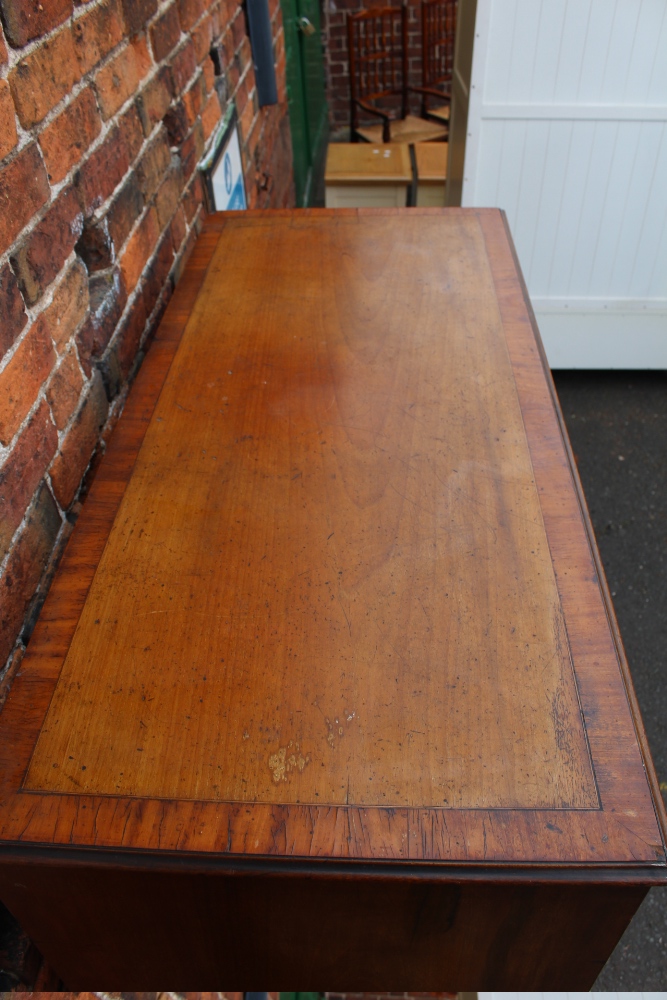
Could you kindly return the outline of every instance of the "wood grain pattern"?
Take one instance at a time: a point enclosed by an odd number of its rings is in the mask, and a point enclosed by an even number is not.
[[[178,867],[188,859],[209,858],[212,864],[300,864],[305,872],[327,865],[386,865],[400,879],[423,863],[435,878],[481,879],[488,885],[505,879],[533,882],[537,877],[569,883],[583,880],[644,885],[665,882],[664,844],[657,816],[664,827],[664,811],[656,790],[655,776],[590,530],[536,340],[529,307],[500,212],[412,209],[405,211],[332,211],[249,213],[244,217],[260,244],[274,226],[319,225],[324,233],[332,220],[391,220],[398,231],[406,219],[478,219],[493,285],[492,293],[507,345],[570,649],[600,805],[591,809],[520,809],[394,808],[222,802],[22,791],[26,771],[110,530],[124,496],[156,400],[226,220],[218,215],[209,219],[133,389],[48,596],[22,666],[0,718],[0,854],[18,851],[23,858],[51,855],[57,867],[64,848],[90,858],[108,850],[111,867],[138,850],[142,853],[129,863]]]
[[[390,219],[334,221],[323,235],[318,223],[269,229],[259,244],[254,227],[231,219],[227,227],[235,258],[221,240],[146,434],[68,655],[24,785],[29,790],[221,801],[476,808],[596,808],[598,803],[576,692],[562,615],[517,397],[479,224],[473,216],[406,220],[397,234]],[[303,260],[298,283],[289,280],[294,259]]]
[[[325,184],[401,182],[408,184],[412,181],[412,172],[408,145],[402,144],[375,145],[363,143],[330,143],[328,147],[325,174]]]
[[[345,988],[353,974],[356,989],[375,990],[381,978],[409,981],[412,989],[517,989],[589,988],[647,890],[638,887],[489,884],[389,879],[278,876],[102,869],[70,864],[55,868],[20,865],[10,871],[0,862],[0,892],[46,954],[58,959],[57,969],[69,989],[92,989],[103,979],[107,989],[149,989],[162,977],[187,985],[212,986],[225,975],[289,977],[299,974]],[[63,901],[71,902],[63,919]]]
[[[432,182],[441,184],[445,181],[447,173],[448,143],[416,143],[414,147],[418,180],[421,184]]]

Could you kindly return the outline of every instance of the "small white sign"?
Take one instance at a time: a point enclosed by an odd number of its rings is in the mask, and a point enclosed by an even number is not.
[[[212,211],[242,210],[247,208],[240,143],[236,114],[234,112],[216,143],[212,152],[201,166],[205,179]]]

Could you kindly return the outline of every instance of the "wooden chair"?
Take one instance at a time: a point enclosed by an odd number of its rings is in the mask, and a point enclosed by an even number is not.
[[[396,8],[376,8],[348,15],[347,20],[350,81],[351,138],[354,143],[362,140],[377,143],[401,142],[408,143],[441,139],[447,135],[447,126],[408,114],[407,12],[407,7]],[[360,125],[360,112],[381,119],[381,124]]]
[[[422,86],[413,88],[422,94],[422,116],[441,123],[449,121],[450,111],[456,25],[457,0],[422,0]],[[430,104],[433,100],[437,101],[434,107]]]

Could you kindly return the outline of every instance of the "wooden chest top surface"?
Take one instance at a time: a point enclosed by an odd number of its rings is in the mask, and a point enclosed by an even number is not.
[[[328,147],[325,174],[326,184],[392,183],[403,182],[408,183],[412,182],[412,171],[408,144],[394,144],[376,145],[369,143],[330,143]]]
[[[600,570],[502,216],[496,211],[414,210],[234,214],[210,219],[112,438],[0,721],[0,759],[5,775],[0,834],[5,842],[223,855],[511,865],[554,864],[593,871],[612,868],[641,881],[664,878],[663,840],[650,785],[653,774]]]

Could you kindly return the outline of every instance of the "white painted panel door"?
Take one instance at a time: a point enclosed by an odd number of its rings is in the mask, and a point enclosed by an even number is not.
[[[667,1000],[667,992],[608,992],[593,991],[589,992],[481,992],[477,994],[479,1000],[585,1000],[590,997],[598,996],[603,997],[607,1000]]]
[[[505,209],[552,367],[629,368],[667,368],[667,3],[663,0],[478,0],[462,197],[463,205],[496,206]]]

